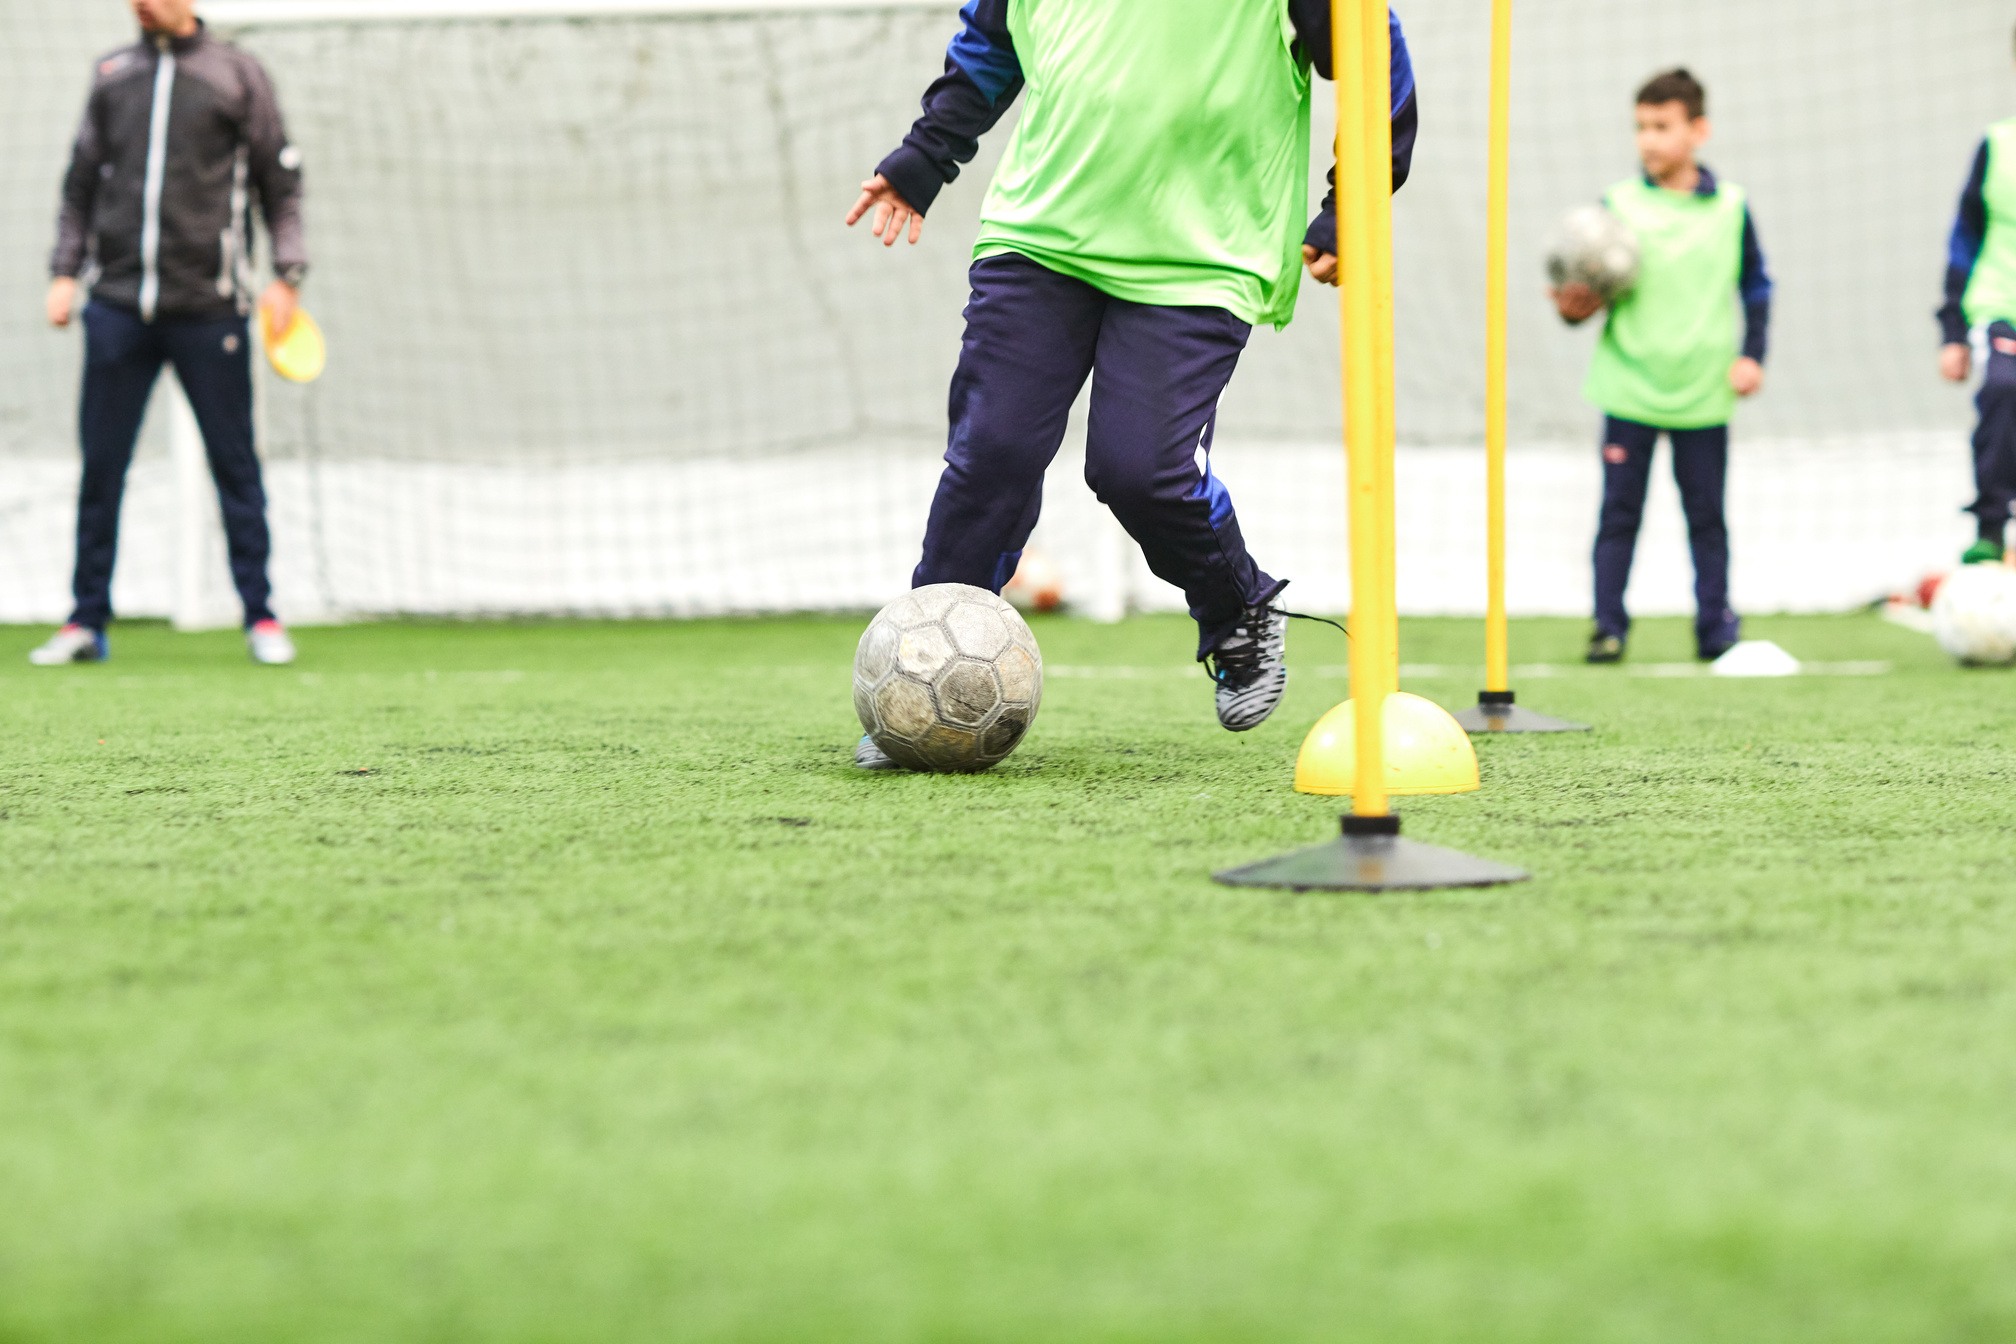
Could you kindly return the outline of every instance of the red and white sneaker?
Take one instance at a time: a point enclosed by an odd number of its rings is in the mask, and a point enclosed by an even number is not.
[[[45,643],[30,652],[28,661],[37,666],[54,666],[82,662],[97,662],[109,659],[109,645],[104,632],[73,623],[65,625]]]
[[[292,663],[296,657],[296,647],[282,624],[273,618],[257,622],[246,629],[246,637],[249,653],[254,661],[265,665],[283,665]]]

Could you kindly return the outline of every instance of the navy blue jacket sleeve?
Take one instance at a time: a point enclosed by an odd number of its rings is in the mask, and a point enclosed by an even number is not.
[[[1418,129],[1418,101],[1414,71],[1401,22],[1389,7],[1389,37],[1391,64],[1390,102],[1392,122],[1392,188],[1396,193],[1408,178]],[[1298,39],[1317,73],[1325,79],[1333,77],[1331,0],[1290,0],[1290,11]],[[1331,188],[1305,236],[1304,242],[1321,253],[1336,254],[1335,167],[1329,173]]]
[[[1985,192],[1990,150],[1985,139],[1977,151],[1949,240],[1949,253],[1945,284],[1945,302],[1937,312],[1943,343],[1964,344],[1970,339],[1963,300],[1986,239],[1988,220]]]
[[[1773,285],[1761,247],[1753,217],[1746,205],[1742,244],[1743,255],[1739,283],[1739,290],[1746,318],[1746,332],[1742,350],[1744,356],[1762,363],[1767,354]]]
[[[918,213],[926,213],[939,193],[977,153],[980,137],[995,126],[1019,94],[1025,79],[1007,25],[1007,0],[968,0],[961,11],[962,28],[949,45],[944,74],[930,85],[923,98],[923,113],[899,146],[876,169]]]

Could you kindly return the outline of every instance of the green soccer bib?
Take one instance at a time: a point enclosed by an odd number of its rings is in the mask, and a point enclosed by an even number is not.
[[[1997,320],[2016,321],[2016,119],[1993,125],[1987,135],[1989,159],[1984,193],[1988,219],[1986,236],[1963,299],[1963,308],[1970,326],[1984,326]]]
[[[1614,304],[1590,366],[1583,395],[1609,415],[1667,429],[1692,429],[1724,424],[1732,418],[1737,399],[1727,377],[1739,351],[1736,296],[1741,274],[1746,198],[1741,188],[1724,181],[1712,197],[1663,189],[1637,179],[1617,185],[1607,194],[1606,205],[1634,228],[1641,246],[1640,277],[1632,292]]]
[[[1249,323],[1285,326],[1292,317],[1300,281],[1300,243],[1307,224],[1311,75],[1294,50],[1295,35],[1285,0],[1011,0],[1008,22],[1027,84],[1021,115],[984,205],[975,258],[1016,252],[1122,299],[1160,305],[1225,307]]]

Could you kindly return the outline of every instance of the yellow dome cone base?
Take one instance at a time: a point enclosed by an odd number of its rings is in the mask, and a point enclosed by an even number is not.
[[[1388,697],[1383,708],[1385,770],[1389,795],[1408,796],[1458,793],[1480,789],[1478,759],[1468,733],[1443,708],[1419,696],[1397,691]],[[1328,712],[1307,735],[1297,761],[1295,787],[1298,792],[1331,796],[1352,796],[1356,786],[1355,732],[1353,702],[1347,701]]]

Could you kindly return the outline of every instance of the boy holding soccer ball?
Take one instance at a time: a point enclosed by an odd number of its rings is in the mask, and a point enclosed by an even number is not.
[[[1667,434],[1688,524],[1696,578],[1698,655],[1711,661],[1736,643],[1741,623],[1728,604],[1728,538],[1724,512],[1729,423],[1737,400],[1762,390],[1772,287],[1744,191],[1699,165],[1696,155],[1711,135],[1704,89],[1684,68],[1656,76],[1638,92],[1635,118],[1643,176],[1610,189],[1604,204],[1634,229],[1640,245],[1639,279],[1633,290],[1613,301],[1585,385],[1585,396],[1606,414],[1602,451],[1606,484],[1595,550],[1595,629],[1586,655],[1590,663],[1615,663],[1623,658],[1630,624],[1624,601],[1657,439]],[[1587,286],[1570,283],[1551,292],[1563,319],[1575,325],[1593,316],[1604,306]],[[1741,295],[1746,333],[1738,346],[1731,294]]]
[[[1986,371],[1977,398],[1978,421],[1973,443],[1978,498],[1968,509],[1977,516],[1978,538],[1961,557],[1964,564],[1991,562],[2003,558],[2004,534],[2016,496],[2016,118],[1992,126],[1977,151],[1950,237],[1945,303],[1937,313],[1942,331],[1941,374],[1952,382],[1967,382],[1974,368],[1975,339],[1980,342]]]
[[[924,115],[865,185],[846,222],[873,215],[873,232],[888,246],[904,234],[917,243],[926,210],[977,151],[979,140],[1026,90],[1022,114],[982,210],[962,352],[951,390],[949,447],[913,584],[961,583],[998,592],[1012,575],[1039,513],[1043,475],[1061,444],[1070,408],[1089,377],[1091,386],[1087,481],[1141,547],[1153,572],[1185,592],[1224,728],[1245,732],[1271,715],[1285,690],[1285,615],[1274,603],[1284,586],[1249,555],[1231,499],[1209,466],[1216,407],[1255,323],[1285,326],[1293,313],[1303,265],[1322,283],[1337,282],[1334,215],[1328,202],[1313,225],[1306,215],[1311,73],[1331,76],[1331,0],[967,0],[941,76],[924,94]],[[1390,14],[1394,187],[1406,178],[1415,127],[1414,81],[1398,23]],[[856,762],[877,769],[887,762],[865,738]]]

